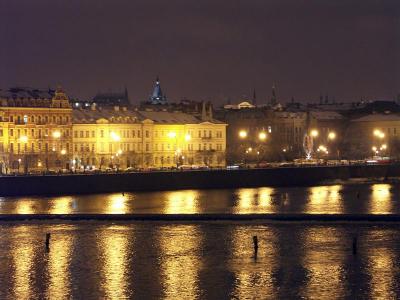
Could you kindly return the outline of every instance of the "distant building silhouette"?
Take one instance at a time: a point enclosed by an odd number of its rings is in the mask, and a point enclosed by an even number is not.
[[[125,88],[124,92],[113,92],[99,93],[93,98],[92,103],[94,103],[98,106],[103,107],[114,107],[112,106],[130,107],[131,105],[129,99],[128,92],[126,88]]]

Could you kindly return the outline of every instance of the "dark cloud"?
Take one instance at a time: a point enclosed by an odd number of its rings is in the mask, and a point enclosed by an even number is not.
[[[374,98],[393,98],[400,90],[399,62],[400,44],[400,1],[349,0],[345,1],[255,0],[228,1],[216,0],[190,1],[144,0],[140,1],[118,0],[101,1],[83,0],[28,0],[10,1],[0,0],[0,86],[5,87],[15,85],[46,86],[61,83],[71,94],[82,97],[90,97],[100,90],[128,88],[132,99],[136,101],[146,98],[150,92],[155,75],[160,75],[164,89],[169,97],[176,100],[185,97],[196,99],[213,99],[220,102],[226,97],[237,98],[245,94],[250,95],[255,87],[260,100],[269,97],[271,82],[276,81],[279,96],[287,101],[293,96],[299,99],[317,99],[320,93],[328,93],[337,99],[356,100],[361,97]]]

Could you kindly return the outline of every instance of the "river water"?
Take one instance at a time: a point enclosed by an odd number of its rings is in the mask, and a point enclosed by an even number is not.
[[[292,223],[251,224],[218,222],[188,223],[164,223],[158,222],[114,223],[81,221],[72,223],[15,223],[3,224],[0,228],[0,299],[205,299],[291,299],[295,298],[316,299],[370,298],[395,299],[400,297],[400,230],[398,226],[390,225],[371,226],[346,224],[338,225],[327,225]],[[253,256],[252,235],[258,235],[259,245],[257,260]],[[51,233],[50,251],[46,252],[44,242],[46,231]],[[358,236],[358,247],[356,256],[352,252],[352,236]]]
[[[117,214],[134,213],[179,214],[214,213],[237,214],[260,213],[285,213],[328,214],[356,214],[400,214],[400,184],[378,183],[353,183],[307,187],[277,188],[264,187],[258,188],[246,188],[226,190],[188,190],[136,193],[120,193],[85,195],[78,195],[55,197],[10,197],[0,198],[0,214],[65,214],[88,213]]]
[[[334,223],[250,221],[246,222],[211,221],[204,222],[50,221],[27,221],[23,222],[0,222],[0,299],[291,299],[295,298],[314,299],[349,299],[360,298],[395,299],[400,297],[400,226],[395,223]],[[395,184],[377,183],[363,183],[294,188],[262,188],[227,190],[191,190],[145,193],[108,194],[52,197],[0,198],[0,213],[26,214],[31,213],[208,213],[330,213],[399,214],[399,186]],[[252,239],[254,235],[258,235],[259,247],[255,258]],[[50,248],[48,253],[45,246],[45,233],[51,233]],[[357,253],[353,255],[352,244],[357,236]]]

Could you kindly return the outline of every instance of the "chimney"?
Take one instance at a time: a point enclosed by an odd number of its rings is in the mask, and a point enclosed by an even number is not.
[[[204,122],[207,118],[206,107],[204,100],[202,103],[202,107],[201,118]]]
[[[209,103],[209,112],[208,117],[211,119],[213,119],[213,110],[212,103]]]

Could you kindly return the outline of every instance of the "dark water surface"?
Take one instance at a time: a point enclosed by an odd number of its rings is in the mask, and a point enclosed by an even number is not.
[[[293,223],[271,223],[267,224],[210,222],[200,223],[177,223],[145,222],[127,223],[85,222],[71,223],[0,223],[0,299],[219,299],[291,299],[295,298],[316,299],[370,298],[393,299],[400,297],[400,229],[398,225],[378,225],[344,224],[328,225]],[[253,234],[259,237],[258,257],[254,259],[252,241]],[[358,254],[354,256],[352,252],[352,236],[358,236]],[[44,242],[46,232],[51,232],[50,252],[46,252]]]
[[[38,197],[0,198],[0,214],[62,214],[93,213],[114,214],[137,213],[185,214],[208,213],[244,214],[251,213],[296,213],[319,214],[400,214],[400,185],[385,183],[364,183],[360,184],[348,184],[326,185],[311,187],[273,188],[268,187],[256,188],[246,188],[226,190],[190,190],[132,193],[121,193],[82,195],[55,197]]]

